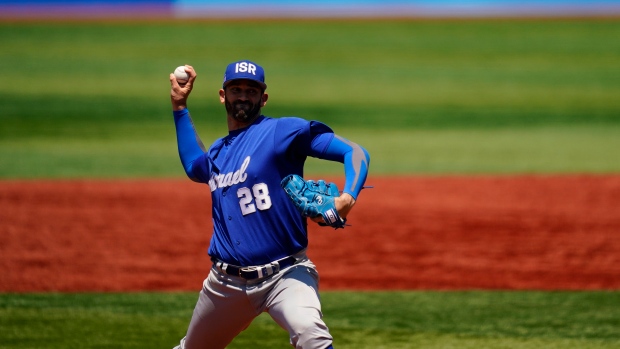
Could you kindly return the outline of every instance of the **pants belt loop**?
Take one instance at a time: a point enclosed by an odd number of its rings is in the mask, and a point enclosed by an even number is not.
[[[271,265],[274,270],[274,273],[278,273],[280,270],[280,265],[278,261],[274,262]]]
[[[219,268],[224,271],[226,271],[228,266],[228,264],[222,261],[220,261],[219,264]]]

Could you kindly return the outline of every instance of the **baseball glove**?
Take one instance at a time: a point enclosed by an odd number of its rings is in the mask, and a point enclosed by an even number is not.
[[[298,210],[303,216],[313,218],[321,216],[325,222],[319,224],[325,226],[330,226],[336,229],[345,227],[346,219],[341,218],[338,213],[335,206],[334,199],[340,195],[338,188],[334,183],[327,183],[323,180],[314,181],[310,180],[306,181],[301,176],[292,174],[287,176],[281,181],[281,185]]]

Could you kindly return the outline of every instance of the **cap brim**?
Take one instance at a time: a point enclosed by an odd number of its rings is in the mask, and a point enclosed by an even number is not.
[[[231,83],[235,81],[242,80],[248,80],[256,83],[260,86],[261,86],[263,90],[266,90],[267,86],[266,84],[260,81],[249,78],[236,78],[227,81],[223,83],[223,87],[225,87]]]

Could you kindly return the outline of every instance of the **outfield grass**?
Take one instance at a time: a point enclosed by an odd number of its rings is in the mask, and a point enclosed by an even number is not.
[[[617,348],[620,344],[620,334],[617,330],[620,325],[620,292],[447,292],[415,291],[411,292],[323,292],[322,297],[325,320],[335,338],[335,346],[344,349],[411,348],[573,348],[577,349],[598,348]],[[0,294],[0,324],[4,332],[0,338],[0,348],[12,349],[57,348],[61,349],[110,348],[171,348],[184,334],[197,297],[197,293],[142,293],[134,294]],[[287,333],[276,325],[267,315],[263,314],[231,344],[229,348],[290,348]]]
[[[431,174],[464,174],[565,173],[617,173],[620,169],[620,154],[615,150],[620,149],[620,127],[588,126],[575,125],[519,129],[422,130],[392,130],[344,129],[342,135],[351,139],[364,139],[364,145],[372,155],[372,174],[420,173]],[[179,161],[173,130],[167,124],[154,126],[127,125],[123,128],[128,134],[140,128],[145,134],[128,138],[120,136],[81,138],[66,137],[61,143],[54,137],[44,137],[0,140],[0,175],[9,178],[78,178],[86,176],[98,178],[157,177],[176,177],[185,175]],[[341,174],[342,164],[309,159],[306,168],[307,175]],[[201,133],[203,140],[214,139],[217,133],[205,127]]]
[[[46,23],[28,22],[0,23],[0,134],[0,178],[164,176],[181,176],[175,156],[173,128],[170,115],[168,74],[179,64],[192,63],[200,74],[189,106],[205,142],[226,133],[223,109],[217,97],[224,67],[230,61],[250,57],[265,66],[271,97],[264,113],[274,116],[294,115],[324,121],[343,134],[371,148],[373,174],[419,173],[620,172],[620,157],[616,152],[620,129],[620,20],[567,20],[353,21],[164,22],[130,23]],[[334,171],[312,165],[309,171]]]

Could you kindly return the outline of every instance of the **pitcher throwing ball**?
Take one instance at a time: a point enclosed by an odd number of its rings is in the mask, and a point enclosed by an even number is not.
[[[190,65],[185,66],[189,77],[186,85],[180,86],[174,74],[170,74],[172,104],[180,159],[187,176],[195,182],[208,184],[212,200],[213,233],[208,251],[213,263],[199,296],[186,335],[175,349],[211,349],[224,348],[260,314],[266,312],[289,333],[291,343],[295,348],[314,349],[333,348],[332,337],[322,319],[317,269],[305,254],[308,244],[307,219],[328,227],[343,228],[348,214],[355,204],[367,177],[369,162],[369,153],[357,144],[337,135],[325,124],[296,117],[271,118],[260,114],[268,100],[263,67],[246,59],[227,65],[219,98],[225,109],[229,134],[217,140],[206,150],[195,129],[187,107],[187,101],[196,80],[196,73]],[[341,194],[333,183],[303,180],[304,163],[308,156],[343,163],[345,184]]]

